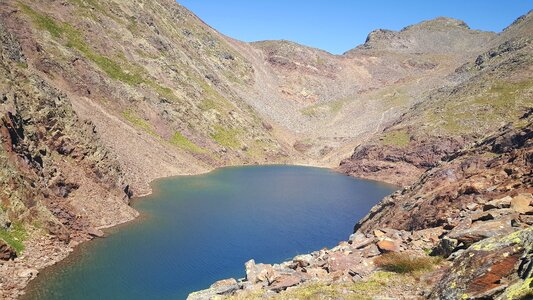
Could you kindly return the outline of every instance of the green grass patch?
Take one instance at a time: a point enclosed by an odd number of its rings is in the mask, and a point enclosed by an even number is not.
[[[385,145],[400,147],[402,148],[407,146],[410,142],[410,137],[409,133],[405,130],[397,130],[395,131],[389,131],[384,133],[380,138],[381,143]]]
[[[239,130],[235,129],[230,129],[223,127],[219,125],[216,125],[215,128],[214,133],[211,134],[212,139],[219,144],[223,146],[227,147],[231,149],[235,149],[240,148],[241,144],[238,138],[239,134]]]
[[[413,273],[419,271],[423,271],[432,269],[434,264],[438,262],[438,258],[430,257],[420,257],[414,256],[404,253],[388,253],[378,257],[374,260],[374,264],[382,269],[386,271],[403,274],[408,273]]]
[[[37,27],[37,28],[48,31],[53,37],[59,38],[65,31],[63,27],[59,24],[52,18],[48,16],[39,14],[32,9],[26,4],[19,3],[22,11],[29,16]]]
[[[207,151],[203,148],[198,146],[192,142],[184,136],[179,132],[176,132],[171,138],[169,141],[172,144],[187,151],[194,153],[204,153]]]
[[[25,248],[23,243],[27,237],[27,233],[24,227],[21,223],[14,223],[8,230],[0,229],[0,238],[4,241],[16,251],[19,256]]]
[[[158,136],[156,132],[154,130],[153,126],[145,120],[139,117],[131,110],[127,110],[122,112],[122,116],[130,123],[136,127],[137,127],[143,130],[153,136]]]

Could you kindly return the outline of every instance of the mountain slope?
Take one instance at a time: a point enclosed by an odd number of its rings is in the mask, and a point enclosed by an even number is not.
[[[370,178],[377,178],[402,185],[410,183],[428,168],[435,165],[441,157],[463,147],[478,138],[523,115],[533,107],[533,83],[531,79],[533,72],[533,46],[531,37],[533,32],[533,14],[529,13],[490,41],[477,57],[458,68],[448,76],[451,81],[456,81],[454,85],[434,91],[396,120],[388,125],[384,130],[367,143],[357,147],[351,158],[342,162],[341,170],[352,175]]]

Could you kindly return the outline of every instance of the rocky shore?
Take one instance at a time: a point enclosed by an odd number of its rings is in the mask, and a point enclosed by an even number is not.
[[[356,225],[348,241],[342,242],[335,248],[316,251],[279,264],[258,264],[252,259],[245,264],[246,278],[222,280],[213,284],[209,289],[190,294],[188,299],[261,299],[265,298],[282,299],[328,298],[343,299],[385,298],[406,299],[529,299],[533,294],[533,125],[530,120],[521,128],[505,127],[493,135],[473,145],[450,155],[441,163],[428,171],[414,184],[384,199],[370,211],[368,215]],[[386,276],[388,280],[380,281],[380,276]]]

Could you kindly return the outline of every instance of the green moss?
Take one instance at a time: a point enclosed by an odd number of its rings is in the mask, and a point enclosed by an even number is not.
[[[24,227],[21,223],[16,223],[11,226],[11,228],[7,230],[3,229],[0,229],[0,238],[13,248],[18,253],[16,254],[20,255],[24,249],[24,241],[27,237],[27,233]]]
[[[149,123],[145,120],[139,117],[131,110],[127,110],[122,113],[123,117],[129,122],[133,125],[143,130],[153,136],[158,136],[156,132],[154,130],[151,124]]]
[[[231,149],[235,149],[240,148],[241,144],[238,138],[239,134],[239,130],[235,129],[230,129],[223,127],[219,125],[216,125],[215,128],[214,133],[210,135],[212,137],[214,141],[223,146],[227,147]]]
[[[215,109],[216,107],[215,101],[211,99],[203,99],[199,106],[200,109],[204,111],[209,111],[207,110]]]
[[[519,300],[532,299],[533,297],[533,278],[527,278],[527,279],[520,283],[518,283],[508,288],[508,295],[507,299],[512,300]]]
[[[19,62],[18,61],[17,66],[23,69],[27,69],[28,68],[28,64],[23,62]]]
[[[405,147],[409,144],[410,140],[410,136],[408,132],[405,130],[398,130],[394,131],[390,131],[386,132],[381,136],[380,140],[382,144],[387,145],[399,147]]]
[[[206,151],[205,149],[198,146],[192,142],[184,136],[179,132],[176,132],[169,141],[170,143],[190,152],[195,153],[205,153]]]

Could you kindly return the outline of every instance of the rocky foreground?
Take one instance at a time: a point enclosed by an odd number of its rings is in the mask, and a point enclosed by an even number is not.
[[[414,184],[385,198],[371,210],[369,214],[355,226],[355,231],[348,240],[331,249],[323,249],[309,254],[296,256],[292,260],[278,264],[257,264],[253,259],[245,263],[246,278],[221,280],[208,289],[190,294],[188,299],[238,299],[263,298],[286,299],[364,299],[369,298],[428,299],[531,299],[533,295],[533,148],[533,124],[526,114],[519,123],[521,128],[505,127],[493,135],[467,148],[446,157],[443,162],[428,171]]]

